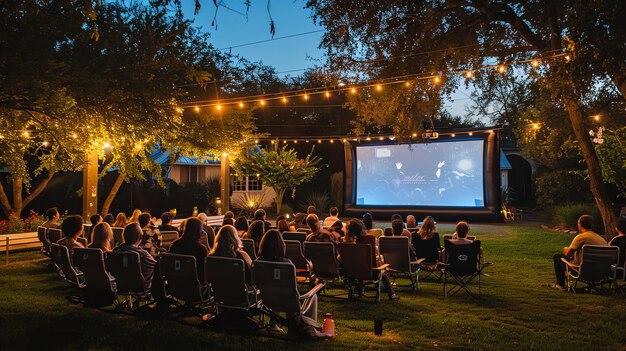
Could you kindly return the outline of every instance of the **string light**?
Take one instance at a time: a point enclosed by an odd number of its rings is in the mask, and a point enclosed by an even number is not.
[[[382,85],[378,84],[377,86],[376,84],[376,89],[377,91],[381,91],[382,89]]]
[[[30,135],[31,134],[27,131],[24,131],[23,134],[24,137],[29,137]]]
[[[531,66],[535,68],[539,67],[540,63],[539,60],[535,59],[534,58],[531,62]]]
[[[72,138],[76,139],[77,138],[77,134],[72,134]]]
[[[310,143],[309,142],[308,138],[307,140],[305,140],[306,143]]]
[[[380,136],[382,137],[379,137],[379,140],[382,141],[384,140],[384,137]]]
[[[454,138],[456,136],[453,132],[453,134],[451,134],[451,137]]]
[[[366,139],[366,141],[371,141],[371,137],[368,136]]]
[[[412,84],[408,81],[407,81],[404,83],[405,87],[410,87],[411,85]]]
[[[565,55],[565,57],[564,57],[567,62],[569,62],[571,58],[572,57],[568,54],[569,55]]]
[[[413,137],[415,137],[413,138],[417,137],[417,133],[413,133],[412,136]]]
[[[298,141],[296,138],[294,141],[294,144],[297,144],[298,142]]]
[[[595,121],[599,121],[600,119],[600,115],[595,115],[594,117]]]
[[[538,123],[533,123],[532,125],[535,130],[539,129],[540,127]]]
[[[334,141],[333,139],[330,139],[330,142],[331,144],[335,142]]]
[[[194,109],[196,113],[200,112],[200,107],[199,106],[195,106]]]
[[[266,101],[262,99],[259,101],[259,103],[262,107],[263,106],[266,104]]]
[[[288,101],[286,97],[283,96],[282,98],[282,102],[284,103],[288,103],[286,102]]]
[[[497,71],[500,73],[505,73],[507,69],[508,68],[504,65],[498,65],[497,67]]]
[[[238,104],[240,108],[243,108],[244,107],[244,103],[243,102],[239,102],[239,104]]]
[[[473,135],[473,132],[469,132],[468,135],[471,136]]]
[[[217,106],[216,104],[216,108],[218,111],[222,109],[222,106],[218,104]]]
[[[43,143],[42,141],[42,146],[44,147],[48,147],[49,146],[49,142],[48,141],[44,141]]]
[[[103,145],[103,148],[110,148],[111,146],[109,142],[105,142]]]
[[[465,77],[468,79],[470,79],[474,77],[474,75],[473,71],[468,71],[465,73]]]
[[[347,139],[343,138],[345,139],[342,139],[342,142],[345,143],[347,142]]]
[[[434,84],[438,84],[441,83],[441,77],[439,76],[435,76],[433,79]]]
[[[356,94],[357,93],[357,89],[353,87],[353,88],[350,89],[350,91],[352,94]]]
[[[304,100],[308,100],[309,99],[309,95],[308,94],[304,94],[303,97]]]
[[[321,144],[322,142],[322,140],[320,139],[318,139],[318,144]]]
[[[325,97],[328,98],[330,97],[330,92],[328,91],[325,92]]]
[[[274,140],[271,140],[271,144],[274,144]]]
[[[256,141],[255,139],[255,144],[258,144],[259,142],[258,138]]]

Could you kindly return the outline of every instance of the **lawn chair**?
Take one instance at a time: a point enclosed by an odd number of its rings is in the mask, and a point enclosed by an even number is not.
[[[163,253],[160,258],[159,263],[160,272],[168,294],[178,302],[179,306],[203,316],[205,310],[211,303],[210,294],[206,285],[202,285],[198,279],[196,261],[194,256]]]
[[[299,228],[298,227],[297,232],[302,232],[307,234],[307,235],[312,233],[312,230],[308,228]]]
[[[414,291],[419,285],[419,277],[420,263],[424,261],[423,258],[416,261],[411,261],[410,253],[411,245],[408,237],[402,236],[388,237],[384,236],[379,239],[379,254],[384,258],[384,263],[389,264],[387,271],[387,274],[391,275],[395,283],[395,276],[398,274],[402,274],[409,278],[411,283],[405,287],[410,287]]]
[[[245,268],[245,262],[237,258],[228,258],[213,256],[208,256],[205,260],[205,278],[211,289],[215,307],[215,313],[219,314],[221,309],[226,310],[241,310],[246,312],[250,315],[256,314],[260,309],[260,304],[257,297],[257,290],[250,286],[246,283]]]
[[[334,244],[327,242],[304,242],[304,255],[306,259],[312,262],[312,266],[311,279],[318,279],[324,282],[325,286],[324,290],[326,289],[327,281],[333,282],[341,277]]]
[[[105,256],[106,266],[111,275],[115,278],[117,289],[117,294],[123,298],[123,303],[118,307],[124,307],[131,311],[136,311],[135,304],[138,308],[144,305],[148,305],[153,303],[150,292],[150,285],[146,281],[141,270],[140,255],[136,252],[108,252]]]
[[[62,232],[60,229],[52,228],[48,228],[47,233],[46,233],[49,243],[55,243],[55,244],[63,237]]]
[[[285,258],[288,258],[293,264],[296,268],[296,277],[304,277],[304,279],[310,279],[311,275],[311,270],[312,266],[311,262],[306,259],[303,253],[302,249],[302,245],[299,241],[293,240],[284,240],[286,248],[285,254]]]
[[[444,244],[446,240],[452,240],[453,238],[453,234],[445,234],[447,235],[443,235]],[[475,236],[467,236],[466,239],[468,240],[475,241],[477,237]]]
[[[75,248],[73,252],[73,262],[80,270],[84,274],[85,286],[84,293],[85,299],[85,303],[89,305],[98,307],[105,306],[110,306],[116,299],[116,289],[115,279],[106,271],[102,249],[90,248]]]
[[[289,328],[289,332],[293,334],[292,328],[297,329],[302,320],[307,319],[304,315],[303,310],[313,301],[314,297],[324,286],[324,284],[318,284],[311,289],[304,295],[300,295],[297,287],[295,266],[291,263],[287,262],[273,262],[258,260],[253,264],[252,275],[254,285],[259,289],[262,303],[262,312],[270,317],[271,323],[279,323],[285,325]],[[309,322],[317,324],[317,321],[309,321]]]
[[[178,232],[176,231],[161,231],[160,233],[161,239],[160,237],[161,247],[167,250],[169,250],[170,247],[173,242],[179,238],[178,236]]]
[[[609,243],[610,246],[614,246],[619,248],[619,255],[618,264],[616,268],[616,279],[625,280],[626,282],[626,240],[619,239],[620,237],[616,235]]]
[[[580,265],[575,265],[563,258],[562,260],[566,265],[567,289],[572,292],[577,292],[577,285],[579,281],[585,284],[584,291],[593,292],[603,292],[608,290],[603,287],[607,284],[612,285],[616,283],[616,268],[618,263],[619,253],[619,248],[614,246],[592,245],[583,245],[581,252],[581,258]]]
[[[38,238],[41,243],[42,243],[42,247],[41,251],[45,256],[50,257],[50,242],[48,241],[47,234],[47,228],[45,227],[40,226],[37,228]]]
[[[112,227],[114,243],[114,246],[116,246],[122,243],[124,243],[123,234],[123,232],[124,228],[116,227]]]
[[[241,241],[243,245],[243,249],[250,257],[253,261],[257,259],[257,252],[256,245],[253,239],[241,239]]]
[[[423,240],[418,233],[411,233],[411,242],[415,249],[417,258],[420,259],[424,259],[420,264],[420,271],[428,273],[422,278],[425,279],[432,275],[436,276],[437,280],[440,282],[443,276],[440,265],[443,249],[439,247],[439,239],[438,235],[434,236],[428,240]]]
[[[285,231],[282,234],[284,240],[295,240],[301,242],[299,243],[304,243],[306,239],[307,235],[306,233],[298,231],[298,232]]]
[[[440,264],[442,268],[444,276],[444,297],[449,297],[454,295],[459,291],[463,290],[471,296],[476,297],[469,287],[469,285],[476,277],[478,282],[478,296],[480,296],[480,291],[481,283],[480,278],[484,268],[493,265],[490,263],[481,263],[479,258],[480,254],[481,242],[477,240],[469,244],[454,244],[447,239],[444,243],[447,258],[447,262]],[[454,285],[451,289],[447,289],[448,275],[452,278]]]
[[[372,250],[371,245],[361,244],[338,243],[338,250],[343,262],[344,271],[345,271],[344,277],[348,286],[348,297],[350,300],[353,296],[355,287],[360,287],[366,283],[373,283],[375,287],[376,293],[374,297],[376,302],[380,302],[380,286],[382,277],[384,276],[389,265],[385,264],[377,267],[374,263],[372,256]],[[368,297],[359,289],[358,293],[360,297]]]
[[[50,244],[50,252],[53,263],[57,266],[59,273],[64,280],[74,286],[81,289],[85,287],[85,282],[83,274],[74,268],[71,262],[68,247],[54,243]]]

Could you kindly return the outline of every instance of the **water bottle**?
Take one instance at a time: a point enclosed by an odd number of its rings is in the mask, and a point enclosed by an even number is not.
[[[326,313],[325,316],[322,327],[322,333],[328,336],[329,337],[334,337],[335,333],[335,323],[334,321],[331,313]]]

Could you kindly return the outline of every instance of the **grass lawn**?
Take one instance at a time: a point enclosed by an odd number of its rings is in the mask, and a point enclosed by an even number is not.
[[[546,287],[553,282],[552,255],[568,245],[573,236],[524,225],[472,225],[472,233],[481,239],[487,260],[496,264],[487,271],[492,276],[483,279],[482,300],[474,300],[461,293],[451,298],[443,299],[442,284],[433,280],[422,281],[417,292],[399,288],[400,301],[383,300],[379,303],[349,301],[320,297],[320,323],[325,312],[333,312],[336,325],[336,338],[320,342],[300,342],[250,335],[230,335],[183,323],[178,319],[156,319],[90,309],[68,302],[64,297],[76,292],[42,264],[41,254],[33,252],[10,255],[12,264],[0,267],[0,349],[170,349],[174,350],[205,349],[439,349],[466,350],[470,349],[575,350],[607,350],[626,349],[626,297],[566,293]],[[373,319],[384,319],[384,335],[379,337],[373,334]],[[441,234],[452,232],[452,225],[441,224],[438,228]]]

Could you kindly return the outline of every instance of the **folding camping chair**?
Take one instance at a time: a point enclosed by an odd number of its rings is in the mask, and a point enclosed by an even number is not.
[[[607,284],[612,285],[616,284],[616,268],[618,263],[619,253],[619,248],[614,246],[590,245],[583,245],[581,252],[581,261],[579,266],[575,265],[563,258],[562,261],[566,263],[567,289],[572,292],[576,292],[578,282],[584,283],[583,291],[594,292],[604,292],[608,290],[603,287]]]
[[[376,294],[374,297],[376,302],[380,302],[380,287],[381,281],[386,272],[390,264],[383,264],[377,268],[372,257],[372,249],[370,244],[361,244],[339,243],[338,250],[343,262],[345,280],[348,286],[348,298],[352,300],[355,288],[360,287],[368,283],[374,283]],[[368,297],[359,288],[357,292],[360,297]]]
[[[105,254],[105,261],[107,269],[115,279],[117,290],[117,295],[123,298],[122,304],[117,307],[124,307],[131,311],[135,310],[143,305],[148,305],[153,303],[150,291],[150,284],[146,282],[145,278],[142,273],[139,253],[135,252],[109,252]]]
[[[470,289],[469,284],[477,277],[478,296],[480,296],[480,291],[481,283],[480,279],[483,269],[492,265],[492,263],[481,263],[479,258],[480,254],[481,243],[477,240],[469,244],[455,244],[446,239],[444,246],[447,258],[447,262],[441,264],[444,276],[444,297],[449,297],[454,295],[459,291],[463,290],[471,296],[476,297]],[[448,275],[452,278],[454,285],[448,291],[447,287]]]
[[[163,253],[160,258],[159,263],[160,271],[167,293],[176,300],[181,307],[203,316],[206,308],[212,303],[211,295],[206,285],[201,283],[198,279],[196,261],[194,256]]]
[[[415,261],[411,261],[410,252],[410,246],[411,244],[408,237],[402,236],[388,237],[384,236],[379,238],[379,254],[383,257],[384,263],[389,264],[387,271],[387,274],[392,276],[395,282],[395,276],[398,274],[402,274],[409,278],[411,283],[406,287],[410,287],[414,291],[419,285],[419,277],[420,263],[424,261],[423,258]]]
[[[116,295],[117,289],[115,280],[106,270],[103,253],[101,249],[91,248],[75,248],[73,251],[73,261],[83,274],[85,282],[84,296],[86,304],[99,307],[112,305],[116,299]]]

